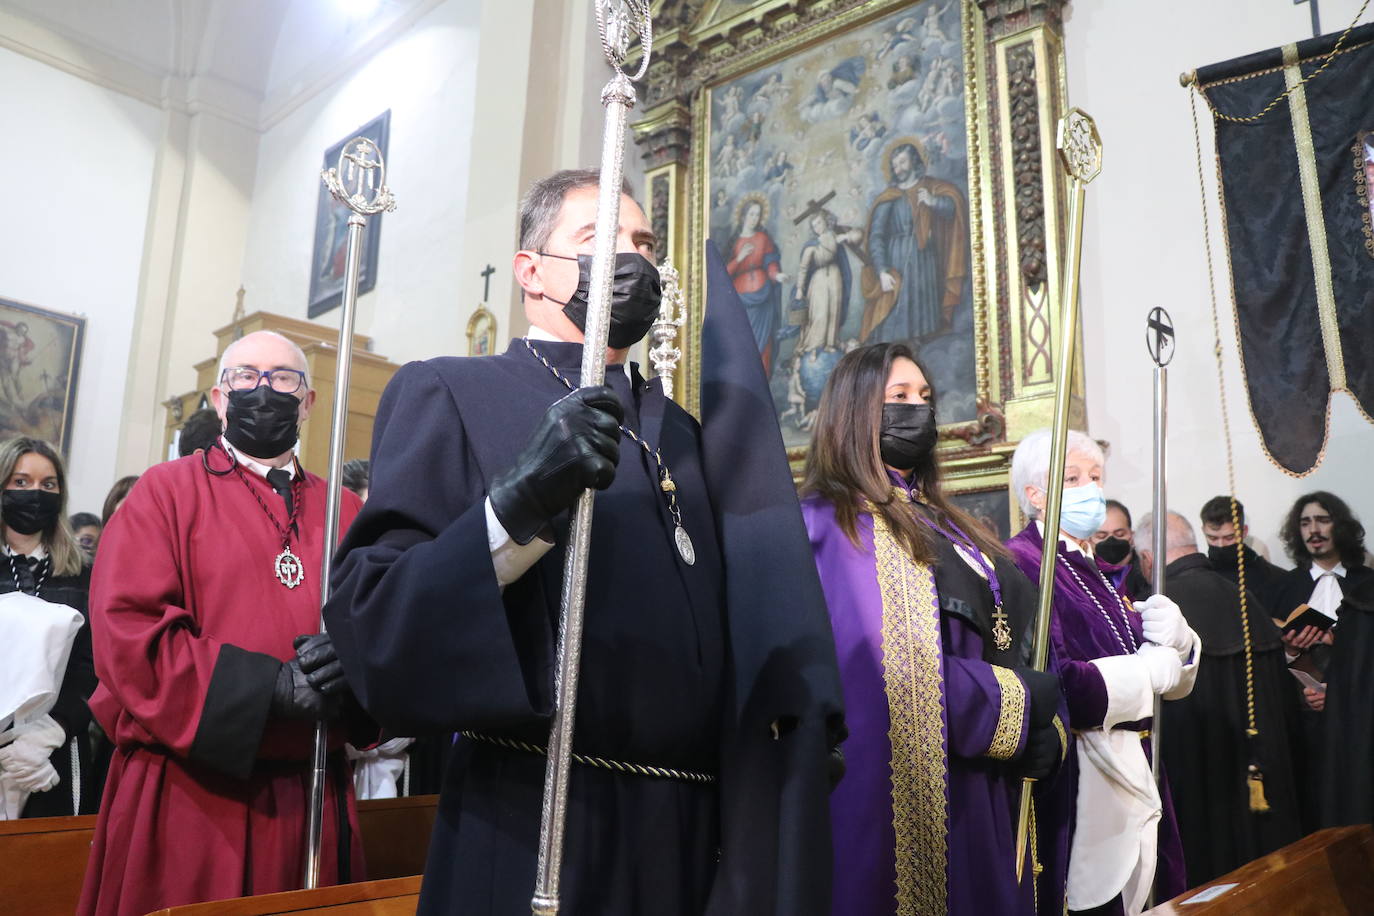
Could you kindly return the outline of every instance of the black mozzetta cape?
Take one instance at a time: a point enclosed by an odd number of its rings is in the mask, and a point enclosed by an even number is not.
[[[1292,745],[1297,741],[1295,680],[1288,674],[1278,630],[1253,592],[1246,603],[1251,638],[1258,737],[1247,739],[1245,659],[1238,586],[1213,570],[1207,556],[1197,552],[1167,564],[1165,593],[1178,603],[1190,627],[1201,636],[1205,661],[1199,668],[1194,689],[1187,698],[1163,703],[1162,752],[1180,828],[1189,886],[1198,886],[1301,837]],[[1251,812],[1246,776],[1252,761],[1261,767],[1269,812]]]
[[[596,497],[574,751],[619,761],[718,774],[716,785],[632,775],[576,764],[571,775],[561,894],[565,912],[605,914],[823,914],[829,905],[828,750],[842,728],[833,643],[770,403],[711,374],[709,354],[703,400],[707,431],[652,384],[613,366],[606,374],[626,408],[626,424],[659,450],[675,481],[684,524],[696,547],[696,565],[681,562],[653,460],[624,437],[614,484]],[[381,400],[373,439],[371,497],[341,547],[325,616],[352,685],[363,705],[386,727],[403,735],[465,731],[545,746],[553,703],[554,653],[568,519],[555,520],[555,546],[503,592],[492,568],[484,505],[489,481],[508,467],[543,413],[567,389],[517,340],[503,356],[413,362],[398,372]],[[420,903],[421,913],[506,914],[526,911],[533,891],[545,760],[540,756],[463,737],[447,770]],[[538,351],[576,384],[581,345],[537,342]]]
[[[1324,826],[1374,823],[1374,681],[1369,674],[1374,668],[1374,575],[1368,575],[1345,587],[1327,673],[1327,696],[1324,710],[1321,714],[1324,744],[1319,784]]]

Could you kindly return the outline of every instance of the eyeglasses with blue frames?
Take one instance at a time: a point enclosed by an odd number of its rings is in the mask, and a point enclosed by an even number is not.
[[[239,391],[256,389],[264,378],[273,390],[280,393],[294,394],[307,384],[305,373],[299,370],[284,368],[263,371],[249,366],[226,367],[221,377],[221,383],[231,390]]]

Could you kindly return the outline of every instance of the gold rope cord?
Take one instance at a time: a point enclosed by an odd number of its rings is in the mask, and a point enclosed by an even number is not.
[[[1236,538],[1238,582],[1245,668],[1247,737],[1252,739],[1258,736],[1254,682],[1253,648],[1249,622],[1243,532],[1237,500],[1233,445],[1230,428],[1223,363],[1223,346],[1215,286],[1204,170],[1196,105],[1198,91],[1189,93],[1195,143],[1195,152],[1199,183],[1211,316],[1214,333],[1214,354],[1218,378],[1218,391],[1226,456],[1227,480],[1234,534]],[[1256,761],[1251,761],[1247,771],[1251,811],[1268,811],[1268,804],[1263,794],[1262,773]],[[1217,158],[1218,205],[1224,209],[1220,183],[1220,162]]]
[[[1329,53],[1325,56],[1321,66],[1295,84],[1289,84],[1285,90],[1272,100],[1259,113],[1249,116],[1231,116],[1218,111],[1204,94],[1204,100],[1213,115],[1217,119],[1233,123],[1248,123],[1258,121],[1297,89],[1318,76],[1326,70],[1340,53],[1349,35],[1361,18],[1369,4],[1370,0],[1365,0],[1352,21],[1343,32]]]
[[[929,565],[915,563],[895,537],[881,514],[869,505],[874,527],[874,548],[878,581],[882,602],[882,661],[890,714],[891,775],[896,874],[896,916],[942,916],[947,910],[947,770],[943,730],[945,717],[939,614],[933,575]]]

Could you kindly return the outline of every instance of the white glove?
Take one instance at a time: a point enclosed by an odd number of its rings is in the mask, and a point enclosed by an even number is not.
[[[49,716],[44,716],[20,729],[11,743],[0,748],[0,766],[14,783],[30,791],[43,791],[32,788],[27,784],[46,781],[50,772],[54,785],[57,777],[48,760],[54,750],[65,742],[65,731]]]
[[[1138,649],[1136,655],[1144,663],[1150,678],[1152,692],[1161,695],[1173,690],[1181,683],[1182,666],[1178,651],[1169,646],[1147,644]]]
[[[21,774],[15,772],[4,766],[0,766],[0,776],[4,777],[4,781],[27,793],[33,793],[47,791],[58,785],[60,778],[57,772],[48,760],[44,760],[41,766],[31,771],[26,771]]]
[[[1156,594],[1135,605],[1141,614],[1143,635],[1146,640],[1158,646],[1169,646],[1181,654],[1190,651],[1192,646],[1192,634],[1177,604],[1169,598],[1161,594]]]

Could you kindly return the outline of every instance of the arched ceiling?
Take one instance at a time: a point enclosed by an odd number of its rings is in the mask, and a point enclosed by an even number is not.
[[[193,111],[206,110],[259,130],[343,74],[443,0],[103,0],[0,0],[0,45],[151,103]]]

